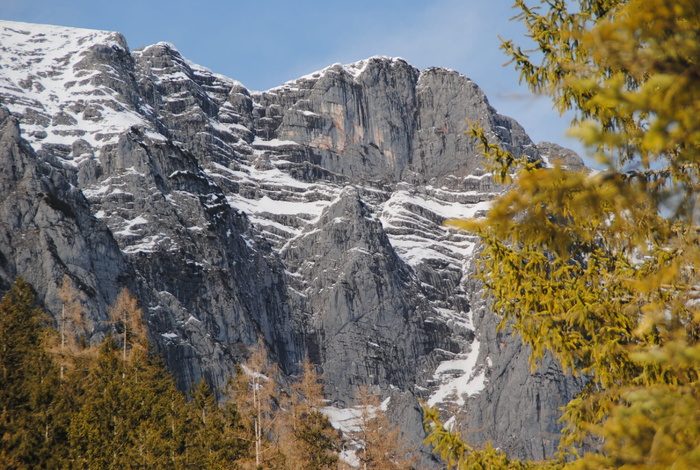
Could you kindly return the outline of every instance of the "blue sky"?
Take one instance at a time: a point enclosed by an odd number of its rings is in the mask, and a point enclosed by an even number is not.
[[[509,0],[355,0],[351,1],[215,0],[140,0],[0,0],[0,19],[119,31],[124,34],[131,49],[163,41],[171,42],[190,60],[241,82],[252,90],[265,90],[337,62],[349,63],[376,55],[402,57],[418,68],[441,66],[453,69],[473,79],[486,93],[492,105],[501,113],[516,118],[535,141],[550,140],[583,152],[577,142],[564,136],[569,121],[557,115],[547,98],[532,96],[525,87],[518,85],[518,76],[511,66],[502,66],[507,59],[499,49],[499,36],[519,40],[525,31],[518,23],[509,20],[515,13]]]

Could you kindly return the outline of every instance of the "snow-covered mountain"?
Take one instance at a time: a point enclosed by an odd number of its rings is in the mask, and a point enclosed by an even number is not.
[[[514,456],[539,459],[554,452],[558,439],[557,408],[569,400],[578,386],[550,361],[531,374],[526,351],[508,332],[495,333],[496,319],[472,274],[477,239],[441,225],[446,218],[479,216],[501,189],[494,184],[466,131],[466,119],[479,120],[495,140],[512,152],[535,159],[568,154],[555,145],[534,145],[518,123],[495,112],[478,86],[462,74],[442,68],[419,70],[398,58],[374,57],[351,65],[334,65],[265,92],[251,92],[238,82],[187,61],[171,44],[161,43],[131,52],[119,33],[0,21],[0,291],[19,273],[32,283],[52,315],[60,311],[57,290],[65,273],[72,277],[89,309],[96,339],[105,332],[106,307],[124,285],[139,295],[153,341],[183,388],[205,377],[214,385],[223,386],[251,345],[261,336],[286,374],[297,373],[299,361],[308,355],[325,377],[327,395],[334,407],[351,406],[356,388],[366,384],[391,398],[396,419],[420,434],[419,397],[455,416],[472,442],[491,440]]]

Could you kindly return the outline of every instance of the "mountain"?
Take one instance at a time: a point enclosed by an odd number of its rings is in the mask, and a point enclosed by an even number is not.
[[[34,286],[46,309],[55,317],[62,308],[57,294],[64,275],[69,275],[89,313],[93,341],[107,332],[107,307],[125,286],[140,299],[153,343],[184,390],[204,377],[220,390],[260,337],[288,377],[298,372],[300,360],[308,356],[324,375],[326,395],[334,407],[348,407],[362,384],[391,397],[390,410],[416,440],[422,435],[417,397],[443,408],[475,444],[488,440],[515,457],[539,459],[554,453],[559,437],[558,410],[582,386],[547,358],[533,373],[526,348],[507,331],[496,332],[497,319],[473,275],[478,239],[442,226],[446,218],[480,216],[503,188],[494,184],[473,141],[464,134],[467,119],[480,121],[492,138],[509,151],[536,161],[564,158],[569,166],[581,165],[580,158],[553,144],[535,145],[517,122],[496,112],[473,80],[444,68],[417,69],[400,58],[375,57],[348,65],[335,65],[264,92],[252,92],[240,83],[187,61],[171,44],[159,43],[133,52],[119,33],[0,21],[0,291],[21,274]]]

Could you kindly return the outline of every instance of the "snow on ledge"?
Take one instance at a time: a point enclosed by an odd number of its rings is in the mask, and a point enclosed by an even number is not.
[[[276,139],[268,140],[264,140],[256,136],[252,144],[254,148],[255,147],[276,147],[295,146],[300,145],[296,142],[288,140],[282,140]]]
[[[465,397],[473,396],[481,392],[486,386],[485,368],[478,368],[478,360],[480,345],[479,340],[474,340],[469,353],[457,355],[454,359],[441,362],[434,374],[434,378],[443,384],[431,395],[427,402],[428,406],[433,406],[448,401],[454,401],[459,407],[466,404]],[[456,399],[450,399],[455,395]]]

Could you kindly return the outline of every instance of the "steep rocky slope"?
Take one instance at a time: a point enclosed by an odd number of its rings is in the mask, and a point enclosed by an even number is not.
[[[151,338],[184,389],[203,377],[221,387],[260,336],[287,375],[297,373],[300,359],[309,356],[326,378],[326,391],[333,407],[350,406],[358,386],[367,385],[392,397],[394,415],[418,437],[420,426],[417,396],[456,415],[469,439],[478,442],[489,439],[514,456],[538,459],[553,453],[558,439],[557,410],[578,388],[550,361],[531,374],[526,350],[506,332],[495,333],[497,319],[482,296],[481,287],[471,277],[477,239],[441,226],[445,218],[478,216],[500,190],[485,171],[473,141],[464,135],[466,119],[479,120],[500,144],[516,154],[539,160],[541,153],[517,122],[496,113],[476,84],[454,71],[438,68],[419,70],[400,59],[377,57],[345,66],[337,64],[260,94],[188,61],[171,45],[162,43],[131,52],[119,33],[4,22],[0,26],[0,283],[2,290],[20,273],[33,284],[50,313],[61,311],[56,292],[64,274],[71,276],[89,310],[95,339],[105,332],[106,307],[124,285],[137,294],[145,310]],[[563,151],[547,144],[544,155]],[[577,162],[567,154],[567,165]]]

